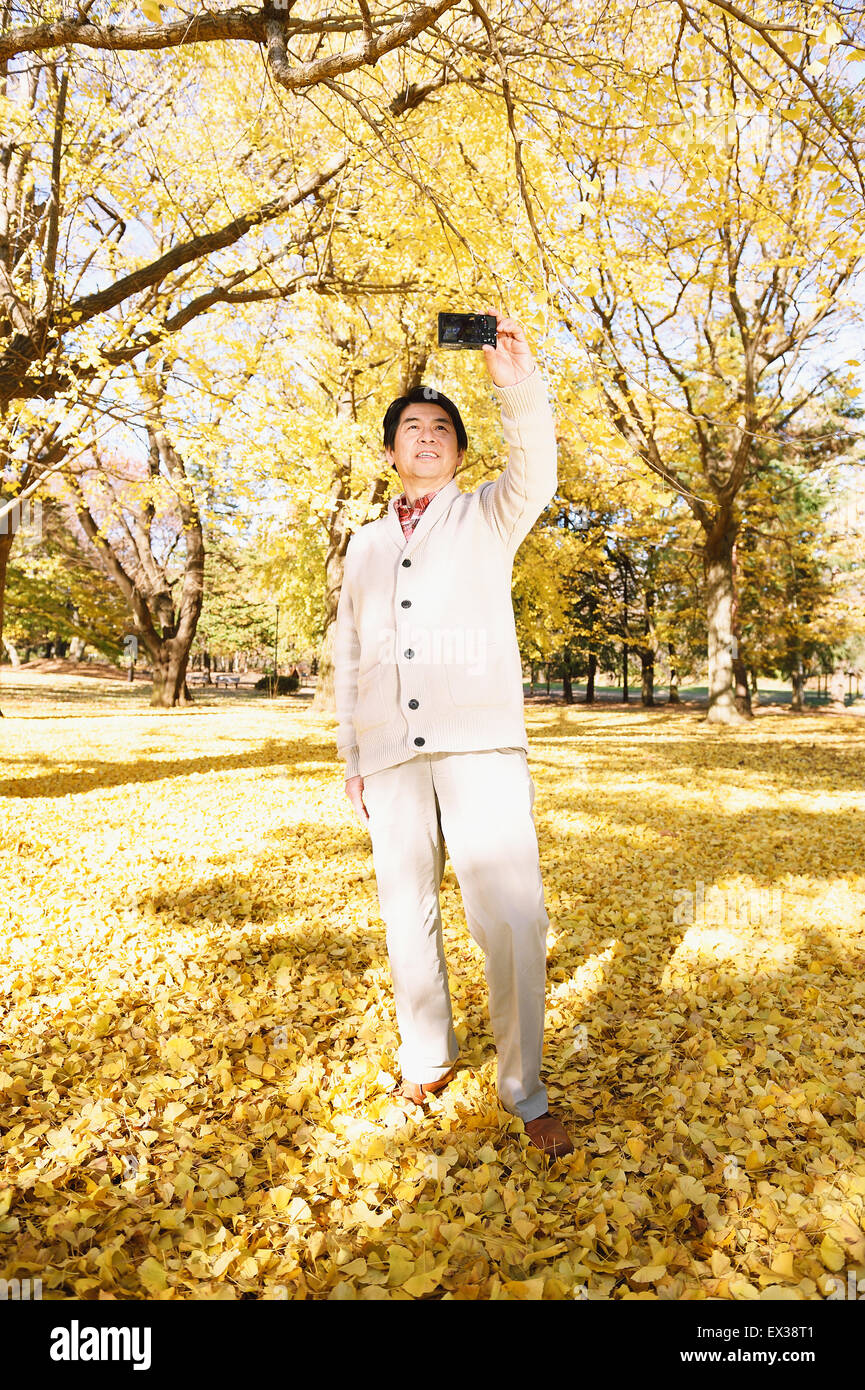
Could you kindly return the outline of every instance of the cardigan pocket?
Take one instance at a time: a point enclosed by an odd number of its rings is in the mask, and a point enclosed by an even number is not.
[[[387,722],[388,715],[382,695],[380,670],[376,665],[357,680],[357,699],[353,720],[356,733],[359,734]]]

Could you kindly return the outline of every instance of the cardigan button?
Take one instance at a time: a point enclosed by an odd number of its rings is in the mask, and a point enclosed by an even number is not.
[[[425,745],[425,739],[422,737],[416,737],[414,740],[415,745],[420,746]]]
[[[414,651],[409,648],[404,652],[405,658],[411,659],[414,655]]]
[[[409,708],[416,710],[419,706],[419,701],[416,699],[411,699],[408,703]]]
[[[411,607],[411,600],[404,599],[401,603],[401,607],[406,608]]]
[[[402,565],[405,567],[410,567],[411,563],[410,559],[407,558],[402,561]]]

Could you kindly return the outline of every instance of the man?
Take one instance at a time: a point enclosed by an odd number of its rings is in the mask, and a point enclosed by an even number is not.
[[[336,623],[334,653],[338,751],[346,762],[346,793],[371,836],[381,914],[385,925],[399,1033],[400,1096],[419,1104],[450,1081],[457,1055],[438,898],[446,846],[457,875],[470,932],[483,951],[497,1056],[497,1091],[504,1109],[521,1116],[532,1144],[556,1158],[574,1150],[561,1122],[549,1111],[541,1076],[547,927],[533,809],[535,788],[528,770],[521,669],[511,597],[513,555],[557,489],[557,456],[554,423],[546,391],[520,323],[490,308],[497,320],[497,346],[482,349],[501,412],[510,461],[501,476],[465,494],[454,479],[468,443],[457,406],[435,390],[422,387],[393,402],[384,418],[384,452],[403,483],[403,496],[392,500],[384,517],[360,528],[349,541]]]

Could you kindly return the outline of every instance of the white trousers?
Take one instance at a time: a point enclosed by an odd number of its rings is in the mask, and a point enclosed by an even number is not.
[[[504,748],[472,752],[423,754],[364,777],[363,796],[368,815],[378,893],[393,983],[396,1015],[400,1035],[399,1064],[403,1079],[418,1083],[438,1080],[452,1067],[458,1055],[442,936],[439,894],[447,849],[459,883],[469,931],[483,951],[491,1021],[497,1052],[497,1091],[502,1107],[528,1121],[547,1111],[547,1092],[540,1079],[545,997],[547,914],[545,907],[533,810],[535,790],[523,748]]]

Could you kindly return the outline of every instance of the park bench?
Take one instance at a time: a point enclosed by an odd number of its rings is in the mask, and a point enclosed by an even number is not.
[[[217,687],[223,684],[237,688],[241,679],[241,674],[222,672],[211,672],[211,683]],[[187,673],[187,683],[192,686],[203,686],[208,683],[206,671],[193,671]]]

